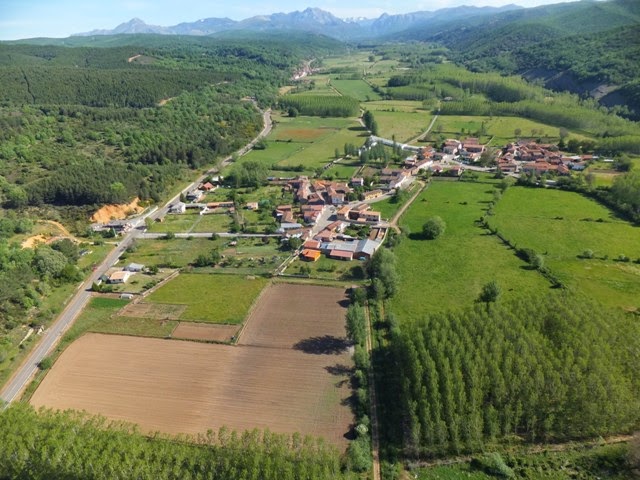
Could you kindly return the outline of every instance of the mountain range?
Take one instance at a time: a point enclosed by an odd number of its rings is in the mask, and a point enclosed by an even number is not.
[[[393,15],[383,14],[375,19],[341,19],[326,11],[316,8],[307,8],[302,11],[256,16],[239,21],[226,18],[209,18],[167,26],[149,25],[139,18],[134,18],[111,29],[101,29],[77,34],[73,36],[87,36],[148,33],[170,35],[209,35],[231,30],[267,31],[278,30],[300,30],[327,35],[342,40],[348,40],[384,37],[429,23],[481,17],[523,8],[515,5],[508,5],[501,7],[485,7],[463,6],[432,11],[424,11]]]

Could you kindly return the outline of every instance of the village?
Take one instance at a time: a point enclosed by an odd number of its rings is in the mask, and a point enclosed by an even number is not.
[[[565,156],[555,146],[524,140],[508,144],[496,152],[481,143],[474,136],[462,140],[446,139],[440,148],[400,145],[400,149],[412,154],[405,157],[400,168],[385,167],[377,169],[374,176],[357,175],[347,180],[329,180],[301,175],[293,177],[268,177],[266,188],[280,190],[282,198],[291,199],[288,203],[274,205],[264,200],[240,202],[236,199],[222,199],[215,193],[222,192],[228,195],[229,189],[221,175],[212,175],[184,194],[167,209],[167,216],[181,216],[194,211],[201,215],[221,215],[233,217],[242,211],[263,213],[268,209],[274,223],[272,228],[265,228],[263,232],[206,232],[212,235],[220,234],[235,237],[263,235],[278,238],[283,245],[294,245],[293,254],[275,271],[282,275],[293,260],[299,259],[304,262],[317,262],[323,255],[330,259],[340,261],[367,260],[380,248],[390,228],[397,228],[375,208],[376,202],[388,200],[402,190],[413,188],[416,179],[441,176],[460,179],[465,171],[493,172],[518,178],[522,175],[543,176],[568,176],[574,171],[583,171],[594,157],[587,155]],[[145,266],[133,264],[122,268],[115,268],[101,280],[109,284],[126,284],[131,275],[144,270]],[[93,225],[95,231],[109,231],[115,236],[128,233],[135,227],[128,220],[113,220],[107,223]],[[389,146],[392,141],[376,137],[369,137],[363,149],[374,147],[378,143]],[[165,216],[158,216],[155,222],[164,222]],[[556,180],[547,180],[550,185]]]

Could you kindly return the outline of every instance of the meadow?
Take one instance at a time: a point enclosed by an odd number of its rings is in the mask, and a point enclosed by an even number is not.
[[[573,192],[545,189],[530,189],[523,187],[514,187],[509,189],[495,207],[495,216],[490,218],[490,224],[519,248],[530,248],[543,255],[545,264],[567,286],[607,305],[621,307],[628,310],[634,310],[640,306],[640,265],[631,261],[620,261],[621,255],[632,260],[640,259],[640,230],[627,222],[617,218],[606,208],[595,201]],[[586,250],[593,252],[593,259],[580,258]]]
[[[173,238],[175,239],[151,240],[136,240],[135,251],[127,254],[126,261],[138,263],[148,266],[156,265],[161,266],[166,265],[175,268],[181,268],[191,264],[200,254],[208,254],[212,249],[220,248],[228,242],[228,239],[217,239],[199,238],[185,239]]]
[[[373,90],[371,86],[363,80],[351,80],[335,79],[331,81],[331,85],[339,91],[343,95],[350,96],[364,102],[380,100],[381,96]]]
[[[267,283],[267,279],[256,277],[250,279],[237,275],[227,275],[181,274],[152,293],[146,300],[151,303],[187,305],[186,309],[179,318],[183,320],[236,324],[242,323],[252,304]]]
[[[542,143],[556,143],[560,140],[558,127],[519,117],[498,116],[440,115],[433,128],[432,133],[445,136],[447,138],[463,138],[467,136],[478,136],[481,143],[488,143],[498,149],[508,143],[523,139],[541,139]],[[569,131],[569,138],[575,138],[579,140],[584,140],[589,138],[581,133]]]
[[[453,181],[433,181],[417,198],[401,218],[399,223],[408,234],[394,250],[397,260],[397,269],[400,279],[398,291],[403,293],[393,298],[390,303],[391,309],[402,322],[409,322],[421,317],[426,313],[441,311],[472,305],[485,284],[495,280],[499,285],[505,298],[515,298],[521,291],[537,292],[542,295],[552,292],[549,282],[536,272],[528,270],[525,264],[495,237],[490,235],[476,224],[490,201],[495,183],[492,179],[481,177],[484,181],[476,183]],[[424,240],[421,235],[422,226],[428,218],[438,215],[446,222],[446,231],[436,240]]]

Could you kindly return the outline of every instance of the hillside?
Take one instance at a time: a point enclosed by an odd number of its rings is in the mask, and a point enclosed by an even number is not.
[[[621,113],[637,119],[640,112],[634,80],[639,77],[640,37],[640,18],[637,3],[621,0],[608,2],[586,1],[553,5],[494,14],[483,19],[482,23],[475,19],[431,25],[430,29],[413,29],[399,35],[404,40],[415,39],[438,42],[450,48],[454,59],[475,71],[497,70],[503,73],[519,73],[531,80],[540,80],[549,88],[568,91],[595,98],[608,106],[621,105]]]

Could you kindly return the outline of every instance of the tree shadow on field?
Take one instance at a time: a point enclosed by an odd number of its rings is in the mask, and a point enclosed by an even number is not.
[[[335,364],[337,365],[328,366],[324,367],[326,371],[332,375],[339,376],[346,376],[354,374],[354,368],[343,364]]]
[[[318,337],[313,337],[299,341],[292,347],[296,350],[299,350],[309,354],[324,355],[337,355],[345,352],[350,346],[346,339],[332,336],[330,334]]]
[[[342,299],[337,302],[339,306],[344,308],[348,308],[348,307],[351,303],[349,299]]]

